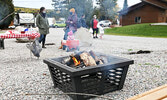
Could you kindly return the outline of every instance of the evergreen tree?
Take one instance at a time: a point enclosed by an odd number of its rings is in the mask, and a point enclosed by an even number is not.
[[[77,14],[79,18],[80,17],[83,15],[87,16],[87,18],[90,14],[92,17],[93,8],[93,4],[92,0],[71,0],[68,7],[70,9],[71,8],[75,8]]]
[[[69,4],[69,0],[55,0],[53,1],[54,3],[54,7],[56,11],[61,11],[66,9],[68,4]]]
[[[68,6],[68,9],[75,8],[77,16],[79,17],[77,18],[81,18],[82,15],[85,15],[85,17],[87,25],[89,25],[91,20],[92,20],[93,12],[94,8],[93,10],[93,1],[91,0],[70,0],[70,2]]]
[[[53,3],[54,1],[54,6],[55,10],[54,14],[57,21],[60,17],[67,18],[68,14],[68,5],[70,1],[71,0],[54,0]]]
[[[128,4],[127,0],[124,0],[123,10],[127,9],[128,8]]]
[[[0,0],[0,21],[6,17],[10,14],[14,12],[14,6],[12,0]],[[8,28],[8,27],[13,19],[14,18],[14,14],[10,16],[2,22],[0,22],[0,29],[7,28]]]
[[[99,0],[100,4],[100,10],[99,8],[100,12],[100,19],[102,20],[109,19],[113,19],[111,20],[115,19],[115,15],[116,16],[118,11],[117,4],[117,0]]]
[[[72,8],[75,8],[77,16],[79,17],[77,18],[81,18],[82,15],[85,15],[85,17],[87,24],[89,24],[91,19],[92,19],[93,13],[93,9],[94,11],[93,6],[93,1],[91,0],[54,0],[55,12],[55,18],[57,19],[61,17],[67,18],[69,14],[69,10]]]

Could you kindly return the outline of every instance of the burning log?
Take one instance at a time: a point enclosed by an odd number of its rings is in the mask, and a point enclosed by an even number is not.
[[[93,51],[91,51],[89,52],[91,56],[95,59],[97,65],[98,65],[101,64],[99,65],[104,64],[101,59],[99,59]]]
[[[83,62],[81,61],[80,56],[81,55],[77,55],[71,54],[70,56],[63,59],[62,64],[64,64],[68,66],[77,68],[84,67],[85,66]]]
[[[64,58],[62,61],[62,64],[70,65],[70,63],[71,57],[66,57],[68,58]]]
[[[85,52],[81,54],[80,57],[83,61],[86,66],[96,66],[97,65],[94,59],[89,53]]]
[[[76,68],[83,68],[89,66],[94,66],[101,65],[108,62],[107,59],[107,57],[105,56],[101,56],[97,55],[92,51],[88,52],[84,51],[86,52],[80,52],[74,55],[75,54],[71,54],[70,56],[63,59],[62,64],[64,64],[71,67]]]

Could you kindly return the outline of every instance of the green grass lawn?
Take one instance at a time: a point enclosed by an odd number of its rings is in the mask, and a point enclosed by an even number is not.
[[[150,23],[146,23],[148,24],[138,24],[126,26],[113,28],[111,29],[107,29],[105,30],[105,34],[112,35],[118,35],[129,36],[133,36],[148,37],[156,37],[163,38],[167,38],[167,26],[150,26]]]

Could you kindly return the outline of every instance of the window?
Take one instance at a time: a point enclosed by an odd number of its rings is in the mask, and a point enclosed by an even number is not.
[[[137,23],[138,19],[138,17],[135,17],[135,23]]]
[[[108,19],[107,21],[106,19],[105,23],[109,23]]]
[[[135,17],[135,23],[141,23],[141,17]]]

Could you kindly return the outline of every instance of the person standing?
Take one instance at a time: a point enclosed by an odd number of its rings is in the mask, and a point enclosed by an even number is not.
[[[77,30],[77,22],[78,20],[76,12],[75,14],[75,9],[73,8],[72,7],[69,11],[69,15],[67,20],[66,21],[66,27],[64,31],[65,31],[64,38],[62,39],[67,40],[68,36],[68,32],[72,31],[74,34]],[[59,49],[63,49],[61,48],[65,49],[66,47],[67,46],[63,46],[61,42],[61,45]]]
[[[97,37],[98,31],[98,26],[97,28],[98,23],[97,16],[95,14],[93,17],[92,24],[93,34],[93,38],[99,38]],[[94,36],[95,34],[96,31],[96,36]]]
[[[86,28],[87,28],[87,27],[85,19],[85,15],[82,15],[81,20],[80,18],[81,27]]]
[[[75,10],[73,7],[71,10],[70,8],[70,13],[68,18],[66,22],[66,28],[64,38],[64,40],[67,40],[68,34],[68,32],[72,31],[74,34],[77,30],[77,13],[76,15]]]
[[[39,29],[40,36],[39,41],[40,44],[42,41],[42,48],[47,48],[45,47],[46,35],[49,34],[49,24],[48,20],[46,16],[46,10],[43,6],[42,8],[41,6],[40,11],[36,18],[36,24]]]
[[[97,26],[99,28],[100,38],[101,40],[103,38],[104,32],[104,27],[103,29],[104,25],[103,24],[99,24],[99,22]]]

